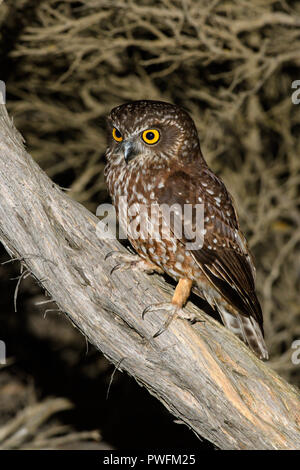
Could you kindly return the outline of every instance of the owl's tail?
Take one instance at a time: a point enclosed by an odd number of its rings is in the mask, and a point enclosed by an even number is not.
[[[251,350],[261,359],[267,360],[269,357],[268,353],[261,329],[257,321],[252,317],[247,317],[237,313],[236,314],[230,313],[223,307],[217,306],[222,319],[225,326],[238,336],[244,343],[248,345]]]

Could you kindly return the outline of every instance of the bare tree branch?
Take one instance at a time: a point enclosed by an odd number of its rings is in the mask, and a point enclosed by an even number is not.
[[[112,261],[103,259],[110,250],[123,249],[117,241],[99,239],[96,232],[98,219],[79,204],[72,200],[53,183],[24,149],[22,139],[7,115],[5,107],[0,106],[0,238],[10,255],[20,260],[40,282],[60,308],[94,345],[100,349],[108,359],[133,376],[164,404],[177,418],[186,424],[199,436],[205,437],[223,449],[295,449],[300,447],[300,411],[298,393],[265,364],[259,360],[232,334],[211,318],[199,312],[199,318],[205,321],[194,325],[179,319],[173,322],[168,330],[155,339],[151,339],[164,320],[160,314],[151,314],[143,321],[140,314],[147,305],[169,298],[170,287],[156,276],[147,277],[144,273],[128,272],[117,272],[110,276]],[[187,308],[196,311],[190,302]]]

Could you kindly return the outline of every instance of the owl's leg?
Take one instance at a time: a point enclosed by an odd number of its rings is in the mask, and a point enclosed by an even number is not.
[[[110,257],[118,262],[112,269],[110,273],[111,274],[117,270],[123,271],[128,269],[137,270],[143,271],[149,274],[156,272],[161,273],[164,271],[160,267],[149,261],[142,259],[139,255],[135,255],[130,253],[125,253],[117,251],[112,251],[105,256],[105,260]]]
[[[171,302],[155,304],[148,307],[143,311],[142,317],[144,318],[145,314],[154,311],[160,310],[165,311],[169,313],[167,319],[161,328],[155,333],[154,338],[158,336],[166,330],[170,324],[175,318],[179,318],[186,319],[193,321],[196,319],[196,315],[185,312],[182,307],[184,306],[190,294],[193,282],[189,279],[184,278],[180,279],[177,285]]]

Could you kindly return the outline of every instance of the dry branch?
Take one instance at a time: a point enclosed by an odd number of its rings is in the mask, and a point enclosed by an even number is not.
[[[114,249],[123,249],[117,241],[99,239],[96,232],[98,219],[79,204],[73,201],[53,183],[24,149],[22,139],[9,119],[5,108],[2,104],[0,114],[0,238],[10,255],[19,260],[40,282],[59,307],[84,334],[97,347],[115,364],[133,376],[164,404],[177,418],[186,424],[199,436],[203,436],[223,449],[300,449],[300,410],[297,392],[265,364],[260,361],[235,337],[212,319],[200,312],[199,317],[205,321],[192,326],[187,321],[175,320],[168,330],[154,340],[152,336],[164,320],[159,314],[152,314],[143,321],[140,314],[147,305],[166,299],[166,285],[156,277],[148,277],[142,273],[128,272],[109,274],[112,266],[110,261],[104,262],[105,254]],[[190,303],[188,309],[196,309]]]

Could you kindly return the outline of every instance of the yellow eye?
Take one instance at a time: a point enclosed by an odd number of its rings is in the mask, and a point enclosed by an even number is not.
[[[112,134],[115,141],[120,142],[124,139],[123,138],[121,134],[118,129],[114,128],[113,129]]]
[[[160,134],[158,130],[154,129],[147,129],[149,130],[145,130],[142,134],[142,138],[144,142],[150,145],[157,143],[160,138]]]

